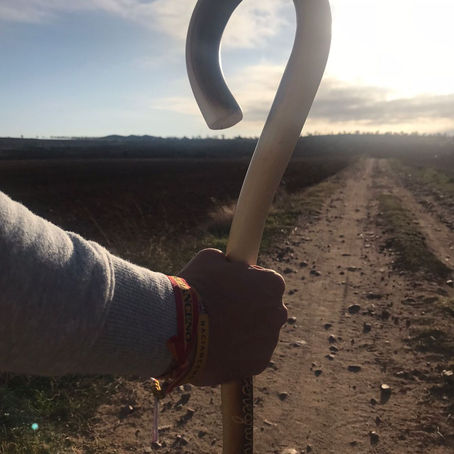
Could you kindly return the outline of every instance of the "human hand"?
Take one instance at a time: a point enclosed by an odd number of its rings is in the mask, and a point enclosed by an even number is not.
[[[261,373],[266,367],[278,342],[280,328],[287,321],[287,310],[282,301],[285,285],[284,278],[272,270],[237,262],[230,262],[221,251],[214,249],[205,249],[197,254],[184,268],[179,274],[191,286],[197,290],[209,316],[209,336],[207,361],[204,368],[192,382],[197,385],[215,385]]]

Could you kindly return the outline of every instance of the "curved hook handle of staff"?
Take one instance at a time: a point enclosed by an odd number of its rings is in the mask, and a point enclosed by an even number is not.
[[[219,57],[221,40],[224,30],[233,12],[242,0],[199,0],[194,10],[189,26],[186,44],[186,61],[188,75],[195,98],[209,128],[214,129],[226,129],[241,121],[243,117],[241,109],[235,100],[224,80]]]
[[[324,72],[331,42],[331,16],[329,0],[293,0],[297,18],[297,27],[294,45],[276,95],[247,172],[236,207],[227,247],[227,255],[230,259],[251,264],[256,263],[265,221],[274,196],[299,138]],[[209,127],[213,129],[222,129],[232,126],[242,119],[241,110],[229,90],[224,80],[219,59],[220,42],[226,25],[231,15],[242,0],[199,0],[192,16],[187,37],[186,58],[189,78],[196,100]],[[224,454],[252,453],[252,392],[251,379],[230,383],[222,386],[223,423],[224,427]]]

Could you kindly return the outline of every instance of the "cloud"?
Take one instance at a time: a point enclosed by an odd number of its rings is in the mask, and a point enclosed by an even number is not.
[[[151,102],[150,107],[154,109],[168,111],[183,114],[197,116],[202,116],[195,101],[192,97],[176,96],[172,97],[160,98],[155,100]]]
[[[262,45],[264,41],[277,35],[282,28],[290,25],[285,13],[285,8],[289,6],[288,0],[257,0],[251,2],[247,1],[240,4],[233,14],[226,28],[222,43],[224,48],[252,48]],[[197,0],[155,0],[151,2],[141,2],[137,0],[123,0],[129,4],[127,8],[117,12],[125,17],[143,24],[156,30],[162,32],[180,42],[185,41],[189,22]],[[103,0],[95,0],[99,3]],[[109,2],[112,0],[104,0]]]
[[[253,125],[257,126],[257,133],[260,127],[263,123],[270,108],[285,66],[266,64],[260,64],[244,68],[239,71],[227,81],[230,89],[242,108],[244,115],[244,124]],[[160,98],[153,101],[152,106],[154,108],[183,114],[201,116],[195,100],[191,93],[185,96],[179,96]]]
[[[73,11],[79,9],[84,9],[88,6],[88,2],[81,1],[82,5],[75,4],[74,2],[66,2],[58,0],[5,0],[0,3],[0,21],[15,22],[37,23],[47,21],[55,18],[57,13],[63,11]]]
[[[396,98],[391,91],[381,87],[365,86],[357,86],[333,79],[326,79],[321,87],[315,103],[311,112],[311,117],[321,119],[336,121],[354,121],[364,124],[376,125],[381,123],[386,124],[395,124],[417,120],[422,118],[445,119],[454,118],[454,94],[440,95],[423,94],[408,98]]]
[[[263,122],[267,115],[272,103],[285,67],[286,66],[263,63],[246,67],[237,72],[235,76],[229,81],[229,85],[242,108],[246,121],[254,122],[257,121]]]
[[[80,0],[76,2],[70,2],[66,0],[3,0],[0,4],[0,21],[8,21],[38,23],[56,19],[59,14],[85,10],[98,10],[119,16],[165,34],[178,41],[185,41],[187,29],[196,0]],[[288,22],[282,11],[288,4],[288,0],[262,0],[241,3],[233,15],[226,30],[223,45],[228,48],[252,48],[263,43],[267,39],[276,35]]]
[[[153,4],[149,2],[145,3],[139,0],[81,0],[70,2],[66,0],[3,0],[0,4],[0,20],[12,22],[22,22],[39,23],[57,19],[59,14],[70,13],[76,11],[87,11],[100,10],[132,19],[133,18],[139,19],[142,10],[148,10]]]
[[[436,131],[454,129],[454,94],[440,95],[423,94],[410,98],[398,98],[391,90],[379,87],[352,84],[332,78],[325,78],[321,86],[311,111],[308,126],[312,129],[317,125],[322,125],[325,130],[332,125],[332,131],[340,128],[373,130],[387,128],[399,130],[401,126],[405,129],[419,129],[424,123],[424,130]],[[244,121],[240,129],[248,134],[259,134],[270,108],[284,69],[281,65],[263,63],[244,68],[235,74],[228,83],[244,112]],[[190,95],[181,97],[162,98],[153,107],[191,115],[200,115],[194,100]]]
[[[310,113],[311,118],[337,122],[358,122],[371,125],[384,124],[394,124],[415,121],[422,118],[445,119],[454,119],[454,93],[444,95],[434,94],[420,94],[410,98],[399,98],[392,90],[382,87],[359,85],[342,81],[331,77],[323,80]],[[284,70],[284,66],[265,63],[244,68],[232,78],[230,85],[244,111],[244,117],[246,121],[258,121],[263,122],[268,113]]]
[[[233,15],[226,29],[225,35],[223,39],[223,46],[230,48],[253,48],[261,45],[267,40],[276,36],[283,27],[293,27],[285,13],[290,2],[286,0],[256,0],[241,3]]]

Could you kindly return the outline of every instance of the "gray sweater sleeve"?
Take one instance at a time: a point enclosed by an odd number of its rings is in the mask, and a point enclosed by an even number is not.
[[[176,318],[173,290],[167,277],[132,264],[112,255],[99,245],[63,230],[32,213],[0,192],[0,371],[52,376],[70,373],[160,376],[170,367],[171,358],[165,342],[176,333]]]

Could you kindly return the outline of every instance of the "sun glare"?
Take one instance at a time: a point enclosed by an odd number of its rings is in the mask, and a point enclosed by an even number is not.
[[[333,12],[333,37],[332,48],[327,74],[346,81],[389,88],[396,97],[411,96],[422,93],[445,94],[454,92],[454,61],[452,57],[454,41],[454,2],[450,0],[331,0]]]

